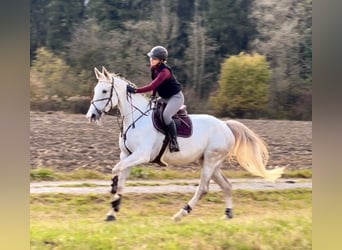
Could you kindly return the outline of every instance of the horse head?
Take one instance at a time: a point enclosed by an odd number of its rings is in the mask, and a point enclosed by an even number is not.
[[[94,69],[95,75],[98,81],[98,82],[94,89],[94,93],[92,101],[86,116],[90,122],[101,120],[100,119],[104,113],[109,112],[109,110],[115,107],[119,102],[117,90],[114,83],[114,79],[112,75],[102,66],[102,73],[95,67]]]
[[[129,81],[121,77],[114,73],[109,73],[103,66],[101,73],[95,66],[94,70],[98,82],[94,89],[94,95],[90,106],[86,116],[89,121],[92,122],[99,121],[103,114],[105,114],[113,108],[117,106],[122,116],[125,114],[132,114],[133,119],[135,115],[134,111],[139,110],[138,114],[147,110],[149,102],[143,95],[139,94],[129,95],[126,89],[128,84],[136,86]]]

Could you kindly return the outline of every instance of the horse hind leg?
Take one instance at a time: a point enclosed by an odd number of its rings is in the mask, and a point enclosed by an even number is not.
[[[232,186],[228,179],[225,177],[220,169],[216,170],[218,171],[215,171],[212,177],[212,178],[221,188],[224,194],[225,199],[226,203],[225,217],[229,219],[233,218],[233,211],[232,192]]]
[[[175,221],[179,221],[185,216],[191,213],[192,210],[200,199],[209,192],[209,184],[213,174],[216,168],[221,162],[223,160],[218,161],[212,160],[203,160],[205,161],[200,160],[201,165],[203,165],[203,169],[202,171],[199,185],[194,195],[190,201],[172,217]]]

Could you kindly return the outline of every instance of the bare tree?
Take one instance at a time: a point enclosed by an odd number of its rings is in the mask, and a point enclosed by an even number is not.
[[[271,93],[270,106],[276,109],[278,113],[286,112],[293,106],[297,105],[296,100],[292,100],[293,92],[293,88],[297,88],[299,85],[304,84],[306,80],[302,76],[302,72],[311,67],[311,60],[303,60],[304,55],[302,51],[302,44],[307,42],[308,38],[311,34],[311,14],[312,0],[303,1],[283,0],[279,1],[265,0],[259,0],[254,2],[251,18],[256,20],[259,35],[250,45],[253,50],[264,55],[266,55],[271,64],[272,72],[272,83],[270,89]],[[307,73],[305,78],[309,78]]]

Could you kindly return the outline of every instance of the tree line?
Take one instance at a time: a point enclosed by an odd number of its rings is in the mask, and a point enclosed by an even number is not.
[[[95,81],[93,69],[104,66],[108,69],[123,76],[139,86],[149,83],[150,79],[148,58],[146,54],[154,45],[164,45],[169,51],[168,63],[172,68],[177,78],[182,84],[189,113],[210,113],[241,118],[260,118],[311,120],[312,70],[312,47],[311,38],[312,0],[295,1],[289,0],[191,0],[187,1],[145,0],[77,0],[73,1],[61,0],[31,0],[30,54],[31,58],[31,97],[32,109],[54,104],[60,108],[76,104],[83,100],[80,106],[88,102],[80,97],[91,96]],[[260,113],[247,108],[246,101],[254,98],[235,92],[241,100],[240,104],[244,108],[236,108],[240,103],[234,103],[234,107],[220,99],[234,98],[233,93],[223,95],[222,88],[223,65],[231,58],[243,60],[244,56],[257,55],[265,56],[265,61],[259,60],[269,71],[269,77],[265,78],[268,88],[252,81],[235,80],[240,84],[237,88],[243,89],[245,84],[251,84],[265,92],[267,109]],[[237,75],[246,78],[249,72]],[[260,106],[256,95],[255,106]],[[265,79],[253,73],[256,79]],[[241,64],[237,69],[243,71]],[[264,98],[259,102],[265,103]]]

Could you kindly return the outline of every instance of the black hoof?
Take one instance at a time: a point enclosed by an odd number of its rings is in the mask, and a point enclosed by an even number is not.
[[[225,212],[225,213],[227,217],[227,218],[232,219],[233,217],[233,212],[232,208],[227,208]]]
[[[110,216],[109,214],[105,220],[106,221],[115,221],[116,220],[115,216],[111,215]]]

